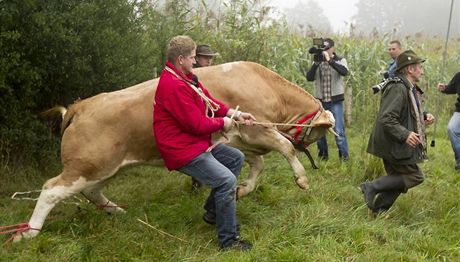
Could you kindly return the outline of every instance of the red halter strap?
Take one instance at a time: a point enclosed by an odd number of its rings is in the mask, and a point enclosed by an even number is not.
[[[295,124],[297,124],[301,125],[312,119],[318,112],[320,110],[317,110],[301,119]],[[294,141],[297,143],[299,143],[298,138],[302,131],[302,126],[296,126],[292,128],[295,128],[297,130],[295,134],[292,136]]]

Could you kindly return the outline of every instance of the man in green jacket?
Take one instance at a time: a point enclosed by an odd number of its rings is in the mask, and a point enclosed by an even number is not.
[[[372,133],[369,140],[367,152],[383,159],[384,167],[387,175],[369,182],[362,183],[360,187],[368,208],[375,214],[387,211],[401,194],[423,182],[423,174],[417,164],[426,159],[426,147],[425,126],[435,122],[432,114],[422,112],[421,91],[416,85],[423,74],[422,64],[424,60],[416,55],[413,51],[407,50],[398,56],[397,61],[396,78],[384,87],[379,110]]]

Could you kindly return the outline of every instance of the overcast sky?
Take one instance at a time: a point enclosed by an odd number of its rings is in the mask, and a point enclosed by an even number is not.
[[[351,17],[357,13],[357,9],[355,5],[360,0],[315,0],[323,9],[325,15],[329,20],[335,32],[349,30],[344,22],[350,22]],[[307,2],[310,0],[268,0],[267,2],[271,5],[280,8],[281,12],[285,8],[290,8],[294,7],[297,2]]]

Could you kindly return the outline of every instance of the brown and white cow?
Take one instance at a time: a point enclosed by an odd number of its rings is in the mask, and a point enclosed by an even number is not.
[[[124,212],[121,208],[106,198],[101,192],[108,178],[114,175],[121,167],[138,163],[163,164],[156,146],[152,131],[152,105],[158,79],[154,79],[122,90],[98,95],[75,103],[68,108],[54,108],[63,114],[61,156],[64,168],[61,174],[48,180],[44,185],[29,224],[30,229],[15,237],[15,241],[37,235],[49,213],[58,202],[80,192],[88,199],[108,212]],[[295,149],[289,140],[278,131],[291,135],[301,131],[303,139],[302,143],[305,147],[320,138],[333,124],[333,119],[329,112],[323,110],[319,102],[307,92],[268,69],[258,64],[250,62],[234,62],[215,66],[202,68],[194,70],[200,80],[214,96],[234,108],[239,105],[241,110],[252,113],[259,122],[282,123],[295,123],[309,115],[317,115],[309,124],[313,126],[305,136],[306,126],[301,130],[288,126],[255,125],[251,126],[240,125],[232,130],[227,135],[230,140],[230,144],[242,150],[246,155],[246,159],[250,166],[250,173],[247,180],[239,185],[238,196],[242,197],[253,190],[258,176],[263,168],[263,155],[273,150],[281,153],[289,162],[293,170],[296,184],[303,189],[309,189],[304,168],[297,158]]]

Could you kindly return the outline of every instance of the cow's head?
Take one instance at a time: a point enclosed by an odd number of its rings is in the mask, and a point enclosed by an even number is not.
[[[333,132],[336,135],[332,129],[334,127],[335,123],[335,119],[332,113],[328,110],[321,110],[320,116],[313,120],[310,124],[312,128],[309,134],[304,137],[303,141],[302,141],[305,146],[306,147],[311,144],[315,142],[325,135],[327,131]]]

